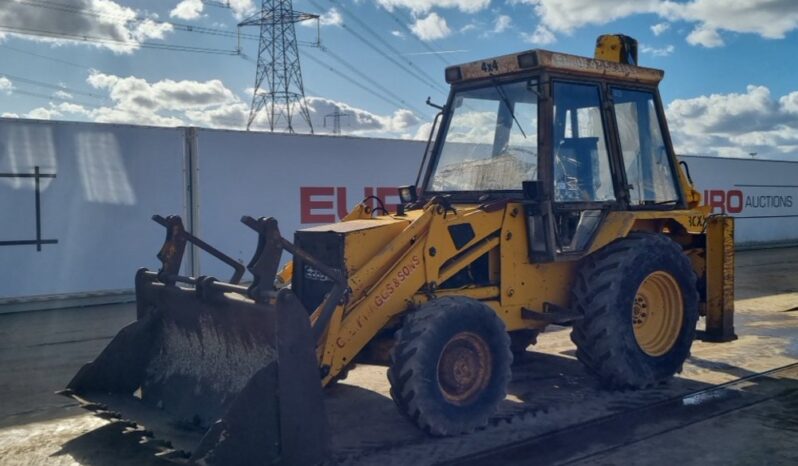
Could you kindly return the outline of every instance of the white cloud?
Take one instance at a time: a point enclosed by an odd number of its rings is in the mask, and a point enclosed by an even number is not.
[[[132,36],[138,41],[144,41],[148,39],[164,39],[166,33],[170,32],[174,29],[171,24],[163,22],[157,22],[150,19],[139,22],[134,28]]]
[[[170,12],[170,17],[174,17],[185,20],[193,20],[199,18],[204,8],[203,0],[181,0]]]
[[[92,13],[86,15],[69,13],[57,8],[32,8],[30,4],[13,1],[0,3],[0,24],[21,28],[16,32],[9,30],[8,34],[31,40],[62,44],[71,43],[89,44],[96,47],[106,48],[118,53],[129,53],[139,48],[136,42],[151,39],[162,39],[165,33],[172,30],[172,26],[165,23],[157,23],[149,19],[141,21],[135,10],[110,0],[75,0],[69,4],[70,9],[83,10]],[[27,31],[37,35],[22,34]]]
[[[724,43],[717,30],[705,24],[700,25],[695,27],[686,38],[687,42],[692,45],[700,45],[709,48],[718,47],[724,45]]]
[[[341,14],[336,7],[334,7],[319,15],[319,19],[318,22],[320,26],[339,26],[343,24],[343,18]],[[299,23],[302,26],[316,28],[316,21],[304,21]]]
[[[243,17],[253,13],[256,9],[255,1],[251,0],[226,0],[230,7],[233,12],[234,16],[239,19],[243,18]],[[258,6],[260,3],[258,1]]]
[[[91,111],[83,106],[81,105],[67,102],[63,102],[59,104],[52,107],[59,112],[66,113],[81,114],[87,116],[91,115]]]
[[[619,18],[625,17],[633,14],[650,12],[660,3],[656,0],[517,0],[517,3],[526,3],[531,5],[545,27],[551,31],[569,33],[581,26],[592,24],[605,24]]]
[[[659,11],[663,17],[671,16],[689,21],[696,21],[710,29],[730,31],[744,33],[754,33],[766,38],[775,39],[784,38],[785,34],[798,28],[798,2],[787,0],[694,0],[685,4],[672,1],[664,1]]]
[[[72,99],[73,95],[67,92],[62,90],[58,90],[53,93],[53,96],[60,99]]]
[[[432,8],[456,8],[463,12],[472,13],[482,10],[490,4],[490,0],[377,0],[377,3],[390,11],[398,7],[404,8],[408,9],[417,14],[429,12]]]
[[[243,97],[235,94],[219,80],[198,81],[188,80],[178,81],[167,79],[152,82],[133,76],[122,76],[92,71],[87,78],[87,83],[97,90],[107,92],[110,104],[100,107],[89,107],[71,102],[50,103],[49,106],[36,108],[27,113],[27,117],[40,119],[69,118],[101,122],[139,124],[161,126],[178,126],[190,124],[214,128],[245,129],[250,109],[249,96]],[[306,99],[314,130],[318,133],[329,133],[332,128],[324,128],[324,116],[336,111],[350,115],[342,120],[342,131],[346,133],[398,137],[413,132],[422,121],[408,109],[399,109],[390,114],[378,114],[334,100],[311,96]],[[268,128],[266,108],[254,121],[253,130],[264,130]],[[297,132],[305,132],[309,129],[298,115],[294,121],[294,127]],[[0,79],[0,90],[13,84]]]
[[[411,111],[402,108],[389,115],[380,115],[340,102],[320,97],[308,96],[306,100],[314,131],[321,134],[332,132],[331,124],[325,127],[324,120],[325,116],[337,111],[346,115],[341,121],[341,128],[343,133],[377,135],[395,135],[419,124],[419,120]],[[246,125],[249,113],[249,105],[243,101],[230,105],[221,106],[208,110],[189,110],[185,114],[189,121],[202,126],[235,129],[243,129]],[[268,122],[265,110],[257,116],[253,124],[253,130],[264,130],[268,128]],[[308,132],[307,124],[300,118],[296,118],[292,123],[297,132]]]
[[[590,25],[602,25],[618,19],[638,14],[654,14],[668,21],[684,21],[692,24],[693,30],[688,36],[688,43],[714,48],[723,44],[720,33],[724,31],[757,34],[765,38],[776,39],[784,38],[788,32],[798,29],[798,2],[787,0],[692,0],[679,2],[672,0],[512,0],[517,4],[527,4],[531,6],[543,25],[551,31],[569,34],[579,27]],[[655,34],[664,32],[666,22],[651,27]]]
[[[334,7],[321,15],[320,14],[319,22],[321,26],[339,26],[343,23],[343,19],[341,13]],[[306,23],[311,23],[310,21]]]
[[[9,79],[4,76],[0,76],[0,91],[2,91],[6,93],[7,94],[11,94],[11,92],[14,88],[13,83]]]
[[[658,36],[662,34],[670,28],[670,23],[664,22],[660,22],[662,23],[655,24],[650,27],[651,30],[655,36]]]
[[[531,33],[521,33],[521,37],[525,42],[538,45],[545,45],[553,43],[556,41],[556,37],[554,35],[549,29],[542,25],[538,25],[535,30]]]
[[[640,50],[642,53],[651,55],[657,57],[663,57],[671,55],[675,51],[675,47],[672,45],[668,45],[664,47],[660,48],[652,47],[645,44],[640,44]]]
[[[405,36],[406,35],[402,32],[398,30],[392,30],[391,33],[394,36],[400,38],[404,38]]]
[[[432,11],[426,18],[418,18],[411,27],[412,32],[418,37],[425,41],[429,41],[444,38],[450,35],[451,31],[445,19]]]
[[[200,17],[204,10],[204,3],[200,0],[181,0],[170,12],[170,16],[185,20],[194,20]],[[240,20],[256,11],[256,6],[253,0],[225,0],[232,12],[234,17]]]
[[[790,114],[798,115],[798,91],[794,91],[787,95],[780,98],[779,103],[782,109],[786,112]]]
[[[32,110],[25,115],[26,118],[45,120],[50,120],[56,117],[61,116],[61,113],[54,109],[50,108],[43,107],[39,107]]]
[[[506,15],[499,15],[494,22],[493,32],[498,34],[503,32],[507,30],[512,24],[512,20],[510,16]]]
[[[398,109],[389,117],[383,120],[385,128],[389,131],[397,132],[406,130],[419,124],[420,122],[419,118],[412,112],[406,109]]]
[[[677,153],[740,156],[755,152],[764,157],[798,153],[798,120],[795,116],[798,111],[798,90],[774,101],[768,87],[749,85],[744,93],[715,94],[688,99],[677,99],[670,103],[666,110]]]
[[[409,139],[420,140],[428,140],[432,127],[432,123],[428,122],[425,122],[418,127],[414,135],[410,136]]]
[[[5,112],[0,115],[0,116],[4,118],[19,118],[19,115],[16,113],[9,112]]]
[[[472,23],[467,24],[460,29],[459,31],[460,33],[464,33],[469,32],[473,30],[477,30],[479,27],[477,24],[472,22]]]
[[[143,79],[132,76],[128,77],[122,77],[96,72],[92,72],[86,80],[94,88],[107,90],[111,99],[119,109],[126,110],[136,114],[141,114],[149,112],[191,110],[204,108],[237,102],[239,98],[219,80],[211,80],[202,82],[189,80],[177,81],[168,79],[150,83]]]

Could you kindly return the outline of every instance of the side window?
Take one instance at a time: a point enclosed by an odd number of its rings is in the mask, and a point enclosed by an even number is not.
[[[591,85],[564,83],[554,83],[554,196],[556,202],[590,202],[611,201],[615,199],[600,102],[600,92],[597,86]]]
[[[678,199],[676,183],[664,141],[661,125],[656,110],[654,96],[651,92],[621,89],[612,89],[614,107],[626,175],[630,188],[630,205],[642,205],[660,203],[675,203]]]

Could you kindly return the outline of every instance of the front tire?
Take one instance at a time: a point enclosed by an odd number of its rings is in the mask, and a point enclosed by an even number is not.
[[[429,302],[407,316],[401,328],[396,334],[388,375],[391,386],[391,394],[399,410],[423,430],[431,435],[444,436],[468,433],[485,426],[504,398],[511,375],[510,368],[511,363],[510,340],[503,323],[491,308],[476,300],[464,297],[443,297]]]
[[[577,358],[609,388],[642,388],[665,381],[681,370],[693,342],[698,314],[698,295],[695,274],[688,259],[679,245],[669,238],[660,234],[632,233],[627,237],[616,241],[588,257],[578,273],[572,292],[572,303],[585,317],[574,324],[571,337],[577,348]]]

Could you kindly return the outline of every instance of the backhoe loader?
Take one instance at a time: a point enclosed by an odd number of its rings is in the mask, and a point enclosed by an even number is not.
[[[505,396],[514,353],[525,350],[548,325],[570,326],[578,360],[607,388],[644,388],[666,381],[681,369],[696,336],[711,341],[733,340],[733,221],[728,216],[711,214],[674,154],[658,90],[663,71],[637,66],[637,42],[621,34],[601,36],[593,59],[537,49],[449,67],[444,72],[452,91],[435,120],[415,185],[399,187],[400,205],[390,213],[378,199],[365,199],[340,222],[297,230],[292,242],[282,237],[275,219],[243,217],[241,222],[258,234],[257,250],[247,267],[253,282],[241,285],[244,267],[185,230],[179,216],[153,218],[167,230],[159,271],[139,270],[136,275],[137,321],[122,329],[98,358],[81,369],[63,392],[99,415],[120,420],[166,458],[192,464],[311,464],[323,461],[329,446],[329,428],[324,412],[323,388],[341,379],[356,362],[386,364],[393,399],[402,414],[431,436],[459,435],[485,427]],[[180,275],[185,247],[194,246],[231,265],[234,270],[231,280]],[[283,251],[294,257],[279,271]],[[706,323],[697,331],[700,315]]]

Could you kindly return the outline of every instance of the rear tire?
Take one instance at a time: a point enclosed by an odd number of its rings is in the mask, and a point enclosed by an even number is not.
[[[391,395],[400,411],[425,432],[438,436],[456,435],[471,432],[486,425],[506,395],[506,389],[511,377],[510,366],[512,362],[509,337],[503,323],[491,308],[476,300],[464,297],[443,297],[429,302],[407,316],[400,330],[396,332],[388,375],[391,386]]]
[[[609,388],[643,388],[666,380],[681,370],[693,342],[698,314],[698,295],[695,274],[688,259],[678,244],[663,235],[646,233],[632,233],[627,237],[616,241],[588,257],[577,275],[572,292],[572,303],[585,317],[574,323],[571,337],[577,348],[577,358]]]

